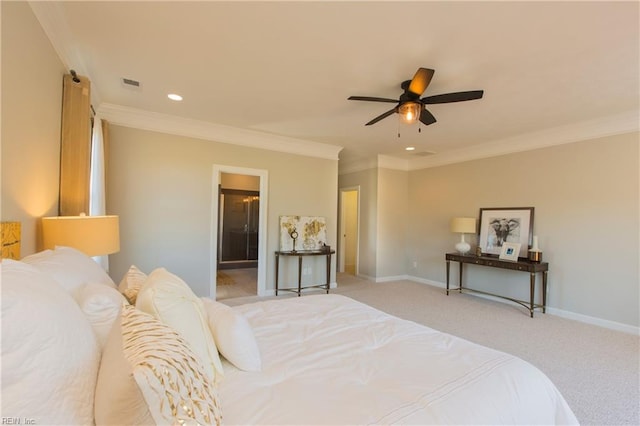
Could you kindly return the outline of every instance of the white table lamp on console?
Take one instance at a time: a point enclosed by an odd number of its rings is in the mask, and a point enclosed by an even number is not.
[[[461,240],[455,246],[457,251],[462,254],[465,254],[470,251],[470,244],[466,242],[464,237],[466,233],[476,233],[476,218],[460,217],[458,218],[454,218],[451,220],[450,227],[451,232],[461,234]]]

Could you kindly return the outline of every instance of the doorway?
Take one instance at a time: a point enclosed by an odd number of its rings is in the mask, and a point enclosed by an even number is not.
[[[256,191],[224,188],[220,188],[219,203],[220,210],[219,217],[219,229],[218,270],[225,269],[257,268],[258,249],[259,213],[260,192]]]
[[[251,288],[251,294],[239,294],[237,296],[252,295],[264,296],[266,292],[266,246],[268,189],[268,172],[264,170],[218,165],[213,165],[212,219],[211,234],[211,280],[209,297],[216,299],[218,295],[218,285],[225,290],[219,295],[230,295],[230,282],[241,283],[245,293]],[[228,231],[225,237],[225,227]]]
[[[359,271],[359,193],[360,195],[359,187],[340,188],[340,238],[339,271],[351,275],[358,275]]]

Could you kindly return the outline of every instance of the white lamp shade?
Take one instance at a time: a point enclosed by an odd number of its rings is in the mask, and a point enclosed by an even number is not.
[[[109,216],[66,216],[42,218],[43,245],[44,249],[52,249],[58,246],[66,246],[78,249],[89,256],[99,256],[118,252],[120,248],[119,237],[119,216],[111,215]]]
[[[476,218],[460,217],[458,218],[453,218],[450,223],[450,228],[451,232],[458,233],[476,233]]]

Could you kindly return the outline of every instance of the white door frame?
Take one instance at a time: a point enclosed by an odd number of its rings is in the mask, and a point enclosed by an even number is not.
[[[357,194],[356,218],[357,224],[356,247],[356,256],[355,275],[359,275],[359,264],[360,220],[360,185],[340,188],[340,232],[339,237],[340,245],[338,265],[338,272],[344,272],[345,266],[345,254],[346,250],[345,237],[346,232],[345,231],[346,213],[344,205],[344,201],[345,193],[355,191]]]
[[[221,174],[225,173],[256,176],[260,178],[260,184],[259,189],[260,193],[258,243],[257,296],[266,296],[267,248],[268,174],[268,170],[213,164],[212,189],[211,231],[210,250],[211,254],[210,259],[210,286],[209,297],[215,300],[217,289],[217,270],[218,236],[219,196],[218,192],[221,181]]]

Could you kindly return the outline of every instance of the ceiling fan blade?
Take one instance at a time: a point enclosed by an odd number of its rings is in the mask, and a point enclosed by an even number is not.
[[[376,97],[360,96],[351,96],[347,99],[349,100],[368,101],[379,102],[383,102],[396,103],[399,101],[396,99],[392,99]]]
[[[394,108],[378,116],[367,123],[364,125],[367,126],[374,124],[383,119],[391,115],[396,112],[397,108]]]
[[[435,117],[427,110],[423,108],[420,115],[419,119],[421,123],[425,125],[429,125],[435,123],[436,121]]]
[[[464,101],[479,99],[483,97],[483,90],[476,90],[474,91],[457,92],[438,95],[430,96],[421,99],[421,102],[425,104],[436,104],[457,102]]]
[[[434,69],[419,68],[415,74],[408,87],[408,91],[418,96],[422,95],[428,86],[434,74]]]

